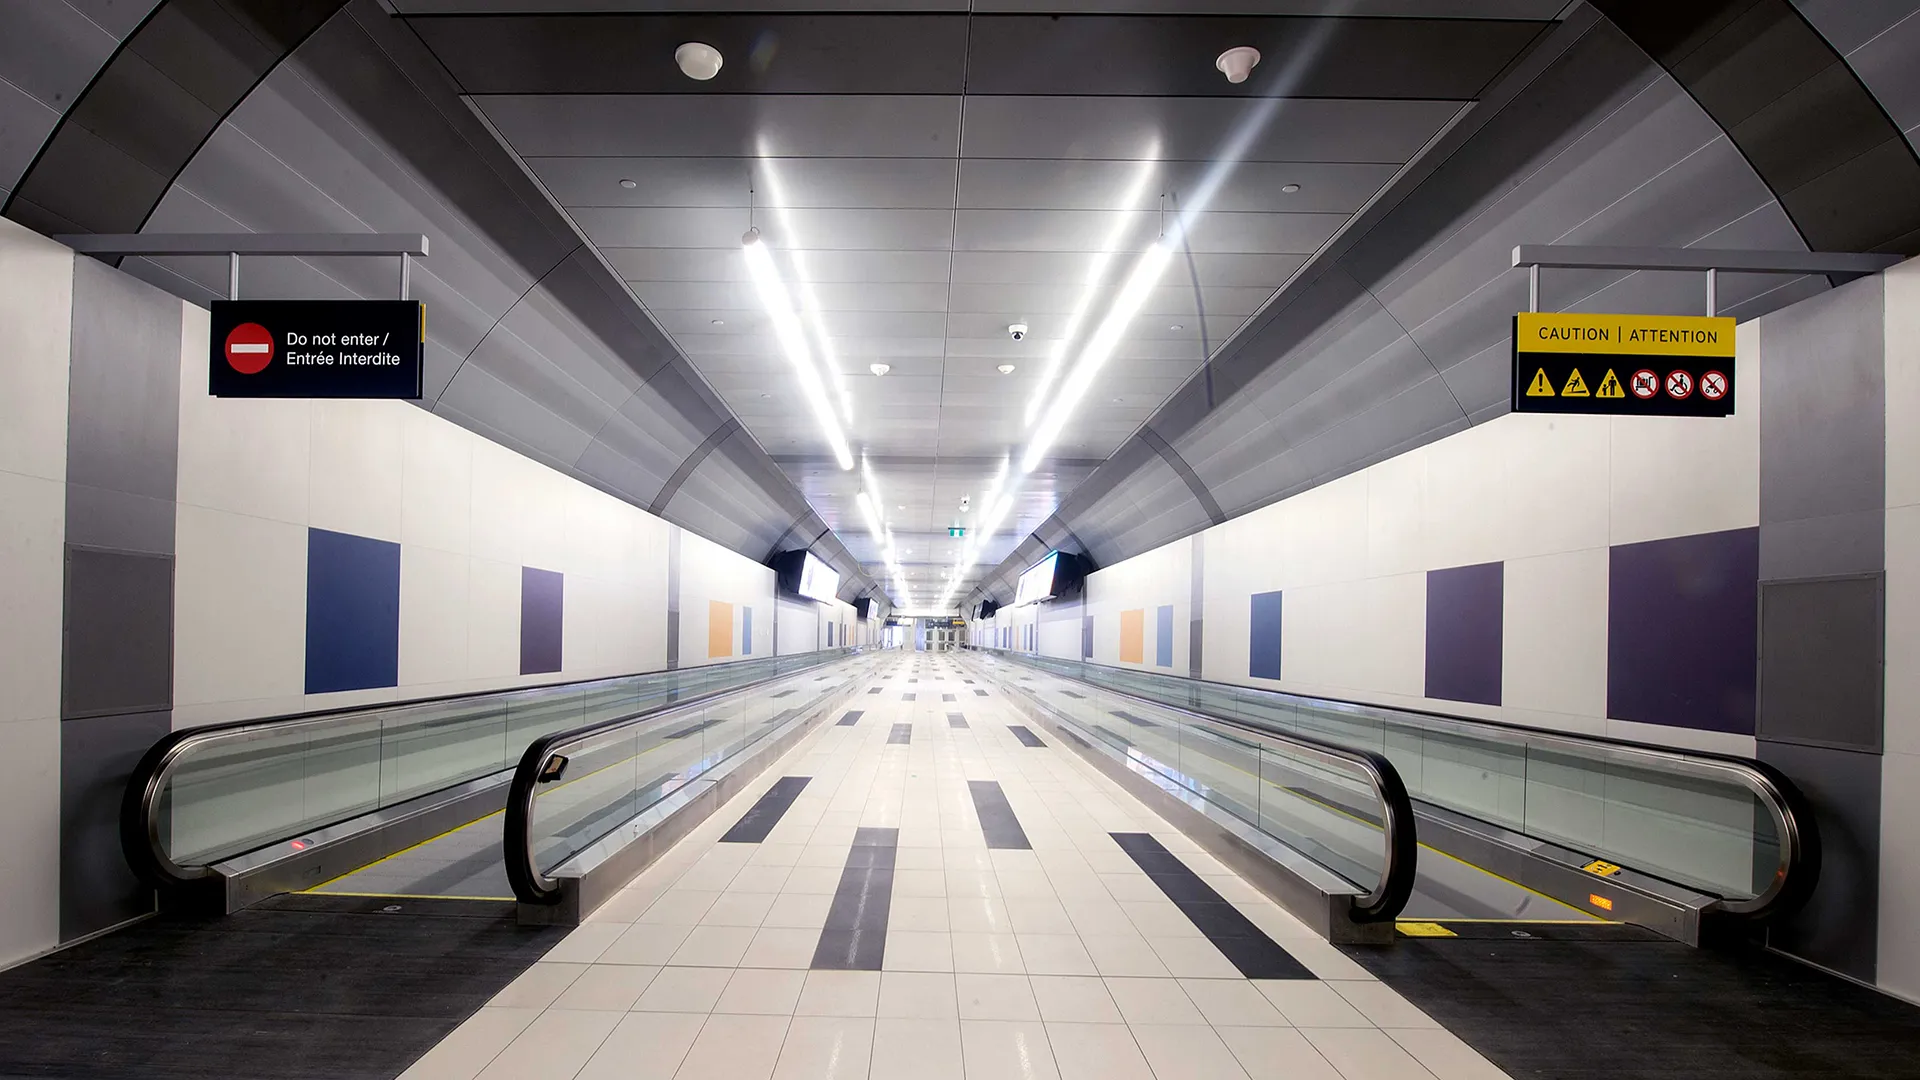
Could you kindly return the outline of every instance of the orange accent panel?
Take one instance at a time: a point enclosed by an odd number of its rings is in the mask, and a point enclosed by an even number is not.
[[[709,629],[708,640],[709,658],[731,657],[733,653],[734,629],[734,605],[717,601],[709,601]]]
[[[1144,663],[1144,608],[1120,612],[1119,661],[1125,663]]]

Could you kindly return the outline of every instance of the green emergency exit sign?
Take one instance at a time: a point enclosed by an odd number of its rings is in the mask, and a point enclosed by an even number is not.
[[[948,535],[952,538],[964,538],[966,531],[964,527],[956,526],[950,526]]]

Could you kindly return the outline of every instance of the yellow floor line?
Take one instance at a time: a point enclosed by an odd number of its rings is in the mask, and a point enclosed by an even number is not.
[[[337,891],[321,893],[312,888],[302,892],[316,895],[382,899],[493,901],[514,901],[514,896],[431,895],[396,893],[380,893]]]
[[[440,840],[457,832],[504,813],[504,810],[499,810],[454,827],[444,832],[409,846],[380,859],[336,876],[309,888],[300,891],[310,893],[316,892],[328,885]],[[358,894],[334,893],[331,895],[356,895]],[[385,895],[383,894],[365,894],[369,895]]]

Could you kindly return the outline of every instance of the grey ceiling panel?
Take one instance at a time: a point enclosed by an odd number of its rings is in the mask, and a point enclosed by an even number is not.
[[[1073,93],[1168,97],[1192,95],[1443,99],[1472,99],[1541,31],[1538,24],[1510,21],[1260,18],[1256,17],[1114,16],[1051,17],[978,15],[972,20],[968,91],[979,94],[1047,95]],[[1238,86],[1221,80],[1209,62],[1226,48],[1249,45],[1274,60]]]
[[[1133,252],[1145,248],[1162,232],[1163,215],[1150,209],[1130,212],[1063,210],[963,210],[946,217],[956,247],[962,251],[988,251],[1089,252],[1104,249],[1110,236],[1125,236],[1118,249]],[[1308,253],[1316,249],[1347,219],[1345,215],[1325,214],[1199,212],[1188,219],[1188,244],[1198,253]]]
[[[525,156],[900,157],[952,158],[959,148],[959,99],[942,97],[800,95],[761,96],[485,95],[471,99],[516,150]]]
[[[584,17],[544,12],[534,18],[486,17],[411,20],[409,24],[449,66],[452,75],[468,94],[531,92],[557,93],[671,94],[686,91],[686,80],[672,59],[676,48],[686,41],[705,42],[738,61],[725,65],[702,89],[715,94],[847,93],[958,94],[967,76],[968,19],[949,15],[713,15],[693,14],[638,17]]]
[[[1160,191],[1190,192],[1212,186],[1208,208],[1223,211],[1351,214],[1395,173],[1395,165],[1310,162],[1244,162],[1229,170],[1207,161],[1161,161],[1150,166],[1131,161],[1099,160],[1019,160],[990,158],[965,160],[960,168],[958,206],[964,209],[1009,209],[1124,210],[1148,206]],[[1126,195],[1147,176],[1144,198],[1131,206],[1122,205]],[[948,170],[947,203],[953,204],[953,175]],[[1287,185],[1298,185],[1298,191],[1284,192]]]
[[[58,122],[60,114],[0,78],[0,187],[10,192],[33,159],[45,138]],[[4,195],[0,193],[0,205],[4,205]]]
[[[785,216],[760,215],[759,227],[776,250],[785,251],[792,236],[803,237],[809,248],[902,250],[946,248],[952,237],[953,219],[952,210],[817,209],[791,211]],[[612,247],[739,248],[748,221],[745,208],[633,208],[581,207],[569,211],[592,242]]]
[[[135,29],[158,5],[161,0],[65,0],[72,6],[80,11],[117,40],[123,39]]]
[[[955,285],[952,290],[951,310],[961,313],[1002,313],[1015,319],[1039,312],[1066,313],[1079,306],[1081,290],[1078,286],[1010,285]],[[1273,294],[1273,286],[1263,287],[1202,287],[1199,302],[1211,314],[1246,316],[1261,306]],[[1190,284],[1163,284],[1150,291],[1140,307],[1140,318],[1196,315],[1196,298]],[[1085,327],[1097,326],[1111,303],[1111,290],[1106,290],[1091,309]],[[1004,336],[1005,323],[1000,325]]]
[[[562,206],[689,207],[714,206],[747,208],[750,187],[759,192],[762,205],[779,205],[789,207],[952,208],[957,162],[946,158],[784,158],[775,163],[736,158],[609,157],[532,158],[526,163]],[[622,180],[633,182],[634,188],[623,187]]]
[[[63,113],[103,65],[118,43],[118,37],[63,0],[29,0],[8,4],[5,10],[5,34],[0,36],[0,80],[58,113]]]
[[[1863,19],[1865,25],[1844,36],[1848,41],[1873,27],[1871,34],[1855,45],[1842,45],[1823,18],[1815,23],[1843,52],[1849,65],[1912,144],[1920,127],[1920,68],[1911,61],[1920,51],[1920,5],[1910,0],[1885,0],[1881,3],[1861,3],[1856,0],[1830,0],[1821,7],[1835,18],[1859,18],[1870,13],[1879,17]]]
[[[964,0],[391,0],[394,9],[404,14],[439,14],[588,12],[861,11],[1048,13],[1052,12],[1319,15],[1551,20],[1565,5],[1565,0],[1200,0],[976,0],[970,4]]]
[[[1082,252],[966,251],[952,254],[952,280],[958,284],[994,284],[1009,283],[1050,284],[1084,282],[1093,254]],[[1238,254],[1194,253],[1191,270],[1204,285],[1232,286],[1277,285],[1292,275],[1305,261],[1306,255],[1295,253]],[[1190,271],[1184,251],[1167,272],[1169,278],[1187,278]]]
[[[1083,97],[1031,98],[968,95],[965,157],[1159,159],[1208,160],[1219,154],[1236,133],[1249,132],[1242,161],[1398,163],[1406,161],[1461,108],[1460,103],[1440,101],[1362,101],[1343,99],[1242,100],[1195,98],[1140,99]]]
[[[802,252],[811,278],[816,283],[889,281],[893,282],[947,282],[949,254],[943,251],[827,251],[811,249]],[[638,248],[609,247],[600,249],[618,273],[630,281],[693,281],[749,283],[746,267],[738,252],[730,249]]]

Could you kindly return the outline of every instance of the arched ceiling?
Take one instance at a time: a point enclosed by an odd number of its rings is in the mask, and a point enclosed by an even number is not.
[[[50,0],[10,9],[0,57],[0,194],[9,216],[45,231],[426,231],[434,245],[413,286],[431,308],[427,408],[753,557],[808,543],[842,568],[848,597],[889,582],[853,497],[873,486],[920,605],[942,592],[962,549],[979,555],[953,590],[955,604],[994,592],[1051,546],[1113,562],[1505,411],[1505,330],[1525,291],[1506,254],[1515,243],[1564,242],[1910,251],[1918,237],[1919,0],[1262,0],[959,3],[933,0],[665,4],[655,0]],[[1018,483],[1006,523],[982,545],[947,538],[948,525],[978,528],[991,478],[1032,439],[1027,405],[1076,308],[1092,326],[1119,283],[1085,284],[1101,250],[1125,268],[1171,214],[1184,241],[1050,453]],[[739,255],[748,207],[790,274],[804,274],[866,468],[842,472],[800,398]],[[1657,274],[1550,273],[1545,301],[1552,307],[1694,311],[1699,283]],[[287,259],[247,267],[248,295],[389,296],[394,270],[362,260]],[[1827,287],[1816,279],[1726,278],[1722,304],[1751,316]],[[224,289],[224,266],[190,260],[129,260],[126,268],[196,300]],[[683,40],[712,42],[729,60],[713,83],[690,83],[670,61]],[[1230,44],[1257,44],[1266,58],[1245,85],[1229,85],[1209,61]]]

